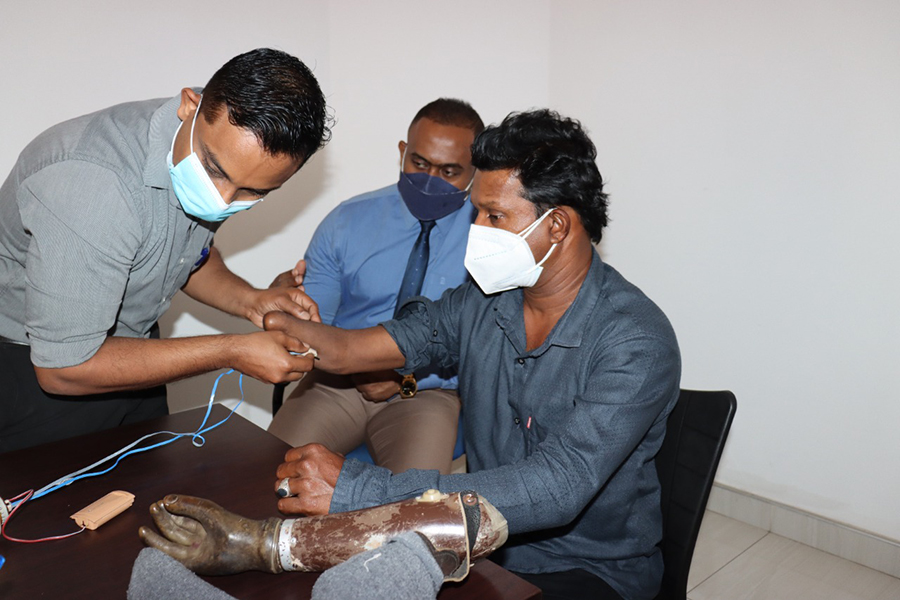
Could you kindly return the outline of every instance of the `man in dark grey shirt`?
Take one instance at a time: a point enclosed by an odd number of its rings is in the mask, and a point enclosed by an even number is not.
[[[284,513],[318,514],[358,509],[416,495],[431,487],[446,492],[473,489],[497,507],[509,523],[510,541],[492,558],[543,588],[546,598],[653,599],[662,577],[660,491],[653,460],[664,437],[666,419],[679,394],[681,360],[674,332],[664,314],[638,289],[602,261],[594,248],[606,223],[606,199],[593,145],[578,123],[546,110],[509,115],[500,125],[486,128],[473,145],[474,180],[471,199],[479,214],[469,234],[465,263],[475,281],[447,292],[437,302],[418,297],[406,303],[397,319],[369,329],[349,331],[301,321],[279,312],[265,316],[265,327],[295,336],[319,351],[316,367],[335,372],[392,368],[408,373],[429,362],[458,367],[460,396],[465,407],[465,440],[470,473],[443,476],[434,471],[412,470],[394,475],[384,469],[344,458],[314,444],[290,450],[277,472],[276,486],[287,486],[295,496],[278,501]]]
[[[156,323],[179,288],[201,302],[261,325],[264,313],[278,309],[302,318],[317,317],[316,307],[299,289],[255,289],[228,270],[212,241],[223,219],[251,206],[287,181],[329,138],[324,97],[311,71],[298,59],[279,51],[260,49],[237,56],[218,70],[202,91],[185,88],[178,97],[123,104],[53,126],[25,148],[0,191],[0,453],[167,413],[164,383],[229,366],[265,382],[295,381],[311,368],[311,358],[290,355],[306,348],[297,340],[278,331],[159,340]]]

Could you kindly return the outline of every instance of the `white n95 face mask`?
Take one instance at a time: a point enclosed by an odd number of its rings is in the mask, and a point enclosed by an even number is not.
[[[542,266],[552,253],[557,244],[554,243],[540,262],[536,264],[532,251],[525,238],[555,209],[551,208],[519,234],[505,230],[473,224],[470,228],[464,264],[472,277],[485,294],[492,294],[520,287],[532,287],[538,280],[543,270]]]

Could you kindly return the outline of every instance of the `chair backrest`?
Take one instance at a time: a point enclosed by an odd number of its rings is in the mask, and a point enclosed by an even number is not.
[[[685,600],[692,557],[701,523],[719,461],[736,409],[736,398],[731,391],[703,391],[681,390],[679,398],[667,421],[666,435],[655,461],[661,487],[661,505],[663,517],[663,536],[659,546],[662,551],[665,569],[662,585],[656,600]]]

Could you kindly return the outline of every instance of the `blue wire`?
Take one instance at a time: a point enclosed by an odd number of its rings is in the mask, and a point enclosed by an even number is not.
[[[162,431],[149,434],[142,439],[156,435],[167,434],[174,436],[170,439],[148,446],[133,449],[119,456],[113,465],[102,471],[81,474],[65,481],[51,488],[42,491],[32,496],[29,500],[34,500],[71,484],[81,479],[105,474],[116,468],[121,460],[128,456],[150,450],[167,445],[183,437],[191,436],[193,445],[197,447],[203,446],[206,440],[202,435],[225,423],[242,403],[244,399],[243,380],[243,374],[240,372],[239,385],[241,393],[241,399],[225,418],[211,426],[204,429],[211,413],[218,384],[221,378],[234,372],[233,368],[217,376],[213,386],[205,416],[195,432],[189,433],[177,433],[169,431]],[[15,502],[16,506],[23,501]]]

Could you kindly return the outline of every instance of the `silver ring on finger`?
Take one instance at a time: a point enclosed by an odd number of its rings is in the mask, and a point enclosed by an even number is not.
[[[284,477],[279,483],[277,490],[277,495],[282,498],[292,497],[296,495],[291,491],[290,486],[290,478]]]

